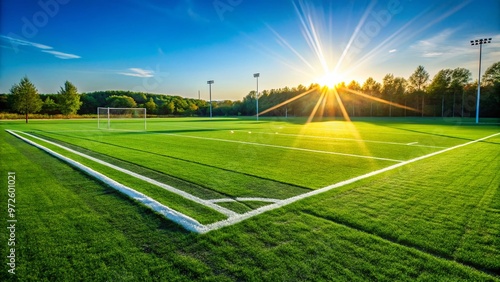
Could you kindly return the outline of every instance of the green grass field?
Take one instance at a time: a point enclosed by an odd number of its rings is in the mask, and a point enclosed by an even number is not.
[[[0,279],[63,281],[73,280],[164,281],[206,280],[210,281],[387,280],[500,281],[500,137],[498,124],[478,125],[433,119],[365,119],[352,122],[336,121],[319,121],[306,124],[304,119],[264,119],[258,122],[248,119],[149,119],[146,132],[133,122],[112,123],[111,129],[98,129],[96,120],[68,120],[32,121],[27,125],[17,121],[1,121],[1,172],[5,182],[0,201],[4,203],[4,232],[0,232],[4,261]],[[4,130],[12,130],[18,135],[77,162],[149,197],[198,223],[204,230],[203,234],[187,231],[180,225],[62,161],[12,135]],[[8,172],[16,173],[16,275],[9,274],[8,258],[7,185]],[[170,191],[154,184],[160,183],[176,189]]]

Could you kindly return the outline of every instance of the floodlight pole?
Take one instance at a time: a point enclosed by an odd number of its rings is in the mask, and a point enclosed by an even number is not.
[[[257,85],[256,90],[256,118],[258,122],[259,119],[259,107],[258,102],[259,98],[258,85],[258,81],[260,74],[261,73],[255,73],[254,76],[254,78],[256,78]]]
[[[478,85],[477,94],[476,113],[476,124],[480,123],[479,122],[479,118],[480,100],[480,93],[481,73],[481,67],[482,49],[482,45],[484,44],[491,43],[492,38],[483,38],[485,39],[474,40],[470,40],[471,46],[478,45],[480,46],[479,61],[479,66]]]
[[[212,106],[211,91],[211,86],[214,82],[214,80],[210,80],[206,82],[208,83],[206,84],[209,84],[209,90],[210,106],[210,118],[212,118]]]

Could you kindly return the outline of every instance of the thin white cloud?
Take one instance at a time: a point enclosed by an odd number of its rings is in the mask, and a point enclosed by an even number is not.
[[[58,58],[63,59],[76,59],[81,58],[80,56],[72,54],[65,53],[57,51],[49,50],[42,50],[42,52],[48,53],[53,55]]]
[[[423,53],[422,57],[430,58],[434,57],[438,57],[444,54],[441,52],[429,52],[424,54]]]
[[[445,54],[442,50],[447,50],[446,54],[452,54],[454,49],[456,49],[451,42],[452,40],[450,39],[461,27],[453,29],[446,29],[435,35],[429,38],[424,39],[419,41],[415,44],[410,47],[412,51],[418,54],[424,58],[432,58],[439,57]]]
[[[129,68],[128,71],[130,72],[119,72],[118,74],[135,77],[147,78],[155,76],[154,75],[154,71],[150,70],[147,70],[139,68]]]
[[[9,36],[0,35],[0,39],[1,38],[7,41],[14,47],[18,45],[35,47],[36,48],[40,49],[47,50],[53,49],[53,47],[38,43],[28,41],[11,37]]]
[[[39,43],[29,41],[21,39],[10,37],[11,36],[0,35],[0,37],[1,41],[5,41],[11,44],[9,45],[11,46],[6,46],[2,44],[3,47],[10,48],[16,51],[17,53],[17,46],[24,46],[33,47],[38,49],[42,52],[54,55],[56,58],[63,59],[76,59],[81,58],[80,56],[72,54],[55,51],[53,47]]]
[[[393,53],[397,52],[397,49],[393,49],[389,50],[389,53]]]

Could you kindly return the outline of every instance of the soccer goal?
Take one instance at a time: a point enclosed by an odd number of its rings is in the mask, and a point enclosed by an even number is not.
[[[127,130],[147,130],[146,108],[112,108],[98,107],[97,111],[98,119],[98,129],[104,129]]]

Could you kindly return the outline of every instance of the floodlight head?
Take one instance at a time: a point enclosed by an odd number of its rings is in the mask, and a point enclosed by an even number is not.
[[[213,84],[214,82],[214,80],[211,80],[207,81],[207,84]]]
[[[255,73],[254,76],[254,78],[258,78],[260,75],[260,73]]]
[[[480,38],[482,39],[470,40],[470,42],[472,46],[476,45],[480,45],[484,44],[491,43],[492,39],[493,38]]]

